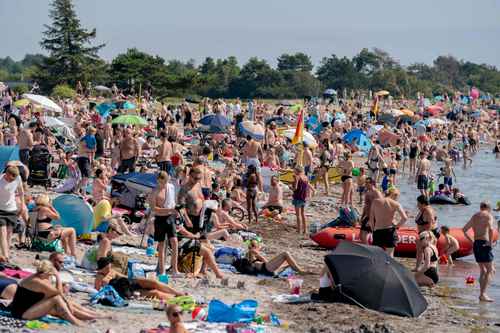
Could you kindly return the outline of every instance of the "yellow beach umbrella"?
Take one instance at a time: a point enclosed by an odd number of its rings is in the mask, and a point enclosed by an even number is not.
[[[414,116],[414,112],[408,109],[400,109],[400,113],[401,112],[405,115],[410,116],[408,117],[412,117]]]

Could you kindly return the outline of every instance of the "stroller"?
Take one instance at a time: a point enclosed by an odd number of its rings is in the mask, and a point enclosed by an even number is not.
[[[52,160],[52,157],[49,151],[45,145],[38,145],[32,148],[31,156],[29,162],[29,170],[28,185],[32,186],[35,185],[43,185],[46,189],[51,186],[50,173],[50,164]]]

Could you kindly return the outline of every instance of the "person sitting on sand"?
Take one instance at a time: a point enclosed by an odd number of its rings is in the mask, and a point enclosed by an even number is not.
[[[84,326],[83,321],[108,318],[107,316],[79,306],[75,306],[65,298],[63,291],[55,287],[51,283],[51,278],[55,277],[56,285],[60,285],[60,279],[59,275],[50,261],[46,260],[42,260],[37,264],[36,273],[20,281],[12,302],[9,306],[9,310],[14,318],[28,320],[35,320],[49,314],[66,320],[77,326]]]
[[[183,323],[182,318],[183,311],[180,306],[173,304],[166,307],[166,315],[168,320],[170,324],[169,331],[171,333],[189,333],[189,332],[185,327]]]
[[[40,194],[36,200],[36,212],[37,234],[39,237],[51,240],[60,239],[66,254],[74,258],[76,257],[76,232],[74,228],[68,227],[52,226],[52,220],[60,220],[60,215],[51,204],[50,199],[46,194]]]
[[[246,224],[235,221],[229,214],[232,208],[232,200],[228,199],[223,199],[220,206],[217,210],[216,213],[218,220],[218,225],[216,228],[224,229],[237,230],[245,230],[248,228]]]
[[[261,251],[260,244],[255,240],[251,240],[248,246],[247,258],[250,264],[253,265],[259,275],[260,274],[270,276],[274,276],[279,269],[286,263],[288,265],[298,273],[306,273],[296,262],[287,251],[280,254],[269,260],[268,260],[261,254],[260,249]]]
[[[99,290],[104,286],[110,284],[114,286],[118,285],[125,286],[123,290],[116,290],[123,298],[130,298],[134,292],[139,292],[142,297],[151,297],[163,300],[179,296],[183,296],[188,294],[177,291],[165,284],[155,280],[136,277],[131,280],[128,280],[127,276],[114,270],[112,266],[113,259],[109,257],[103,257],[98,260],[97,265],[97,272],[94,285],[97,290]],[[127,284],[126,281],[128,281],[128,288],[126,288]],[[118,289],[122,288],[114,288]]]
[[[437,243],[434,234],[430,231],[424,231],[419,234],[420,247],[422,262],[419,266],[415,274],[415,280],[419,286],[425,286],[432,287],[439,281],[439,277],[437,269],[438,267],[438,251],[434,244]]]
[[[283,211],[284,206],[283,201],[283,190],[281,187],[277,176],[272,176],[270,182],[271,186],[270,188],[268,201],[265,204],[259,214],[260,215],[267,209],[270,213],[270,217],[278,221],[278,222],[282,222],[282,217],[281,215]]]
[[[443,251],[445,256],[446,256],[448,265],[453,266],[453,261],[452,256],[459,248],[459,243],[457,239],[450,234],[450,230],[449,227],[445,226],[441,226],[441,233],[444,237],[445,241],[445,243]]]

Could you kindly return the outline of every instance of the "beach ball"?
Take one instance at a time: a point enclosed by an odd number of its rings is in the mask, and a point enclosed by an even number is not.
[[[353,168],[352,171],[352,175],[357,177],[358,176],[360,175],[360,169],[358,168]]]
[[[205,321],[207,317],[207,312],[205,308],[199,307],[197,307],[193,310],[192,315],[192,319],[195,320]]]
[[[466,280],[466,284],[473,284],[475,283],[475,279],[474,276],[471,275],[467,277]]]

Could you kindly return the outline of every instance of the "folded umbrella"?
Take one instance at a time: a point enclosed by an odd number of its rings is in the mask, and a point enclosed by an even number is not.
[[[381,248],[372,246],[343,241],[337,247],[332,254],[325,257],[325,262],[333,277],[335,284],[342,293],[359,305],[373,310],[402,316],[417,317],[425,311],[428,305],[417,284],[412,273],[401,264],[386,254]]]

